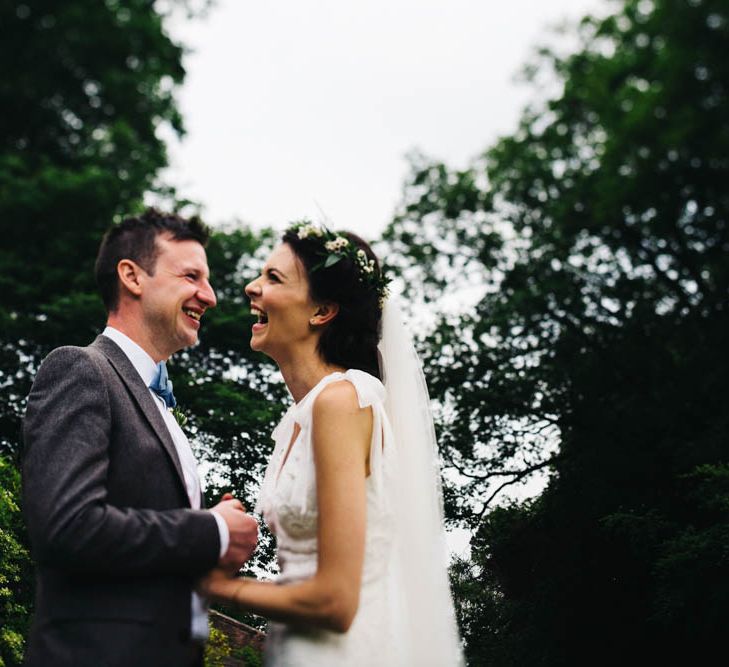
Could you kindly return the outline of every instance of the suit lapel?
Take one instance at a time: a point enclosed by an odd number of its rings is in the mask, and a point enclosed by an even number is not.
[[[153,429],[168,455],[176,471],[184,493],[184,497],[187,498],[187,492],[182,469],[174,442],[164,421],[148,389],[129,359],[119,346],[109,338],[100,334],[92,344],[106,356],[128,390],[130,394]]]

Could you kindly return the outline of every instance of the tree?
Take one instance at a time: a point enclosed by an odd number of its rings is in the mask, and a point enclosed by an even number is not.
[[[166,147],[156,134],[163,124],[181,134],[181,120],[174,101],[174,90],[183,78],[182,48],[172,42],[163,29],[162,18],[149,2],[137,0],[124,3],[109,2],[92,4],[40,2],[3,4],[0,39],[4,62],[15,63],[5,71],[0,92],[4,112],[0,121],[0,212],[2,301],[0,305],[0,371],[4,389],[0,406],[0,449],[13,454],[17,451],[20,413],[38,362],[49,349],[61,344],[86,344],[93,336],[105,317],[93,283],[93,261],[103,231],[122,214],[140,209],[143,192],[154,188],[157,170],[166,165]]]
[[[473,527],[472,563],[459,563],[453,575],[462,597],[461,619],[473,664],[511,665],[697,661],[704,652],[720,646],[722,621],[729,609],[726,499],[727,357],[723,349],[729,333],[728,297],[729,145],[729,17],[725,3],[714,0],[626,0],[604,19],[587,18],[579,25],[580,47],[571,56],[544,49],[529,73],[533,82],[551,72],[561,88],[551,99],[526,109],[517,132],[501,140],[470,168],[458,173],[440,164],[416,162],[401,213],[386,234],[405,266],[421,262],[431,296],[443,285],[449,265],[488,277],[485,293],[470,316],[441,319],[426,347],[429,382],[442,409],[441,426],[446,460],[461,474],[447,496],[451,515]],[[546,490],[535,500],[493,508],[494,491],[538,469],[550,472]]]
[[[22,531],[22,523],[18,503],[20,483],[19,474],[13,465],[3,457],[0,457],[0,614],[3,620],[0,630],[0,666],[20,664],[23,656],[24,636],[27,630],[28,613],[31,602],[29,582],[31,578],[30,565],[27,550],[17,537]]]

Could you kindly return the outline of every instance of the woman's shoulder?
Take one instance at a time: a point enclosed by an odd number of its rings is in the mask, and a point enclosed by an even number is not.
[[[324,386],[315,399],[314,409],[318,411],[340,410],[352,411],[366,408],[374,404],[383,403],[385,399],[385,389],[379,379],[368,373],[355,369],[350,369],[343,373],[338,373]]]
[[[352,411],[359,408],[358,394],[354,383],[344,375],[339,376],[325,385],[314,399],[313,408],[315,412],[333,412]]]
[[[328,383],[319,393],[314,400],[312,412],[312,424],[315,429],[325,428],[325,432],[335,436],[329,440],[333,443],[341,443],[342,438],[349,439],[360,434],[368,440],[371,435],[373,420],[373,410],[369,404],[364,404],[356,386],[350,379],[343,376]],[[334,451],[339,450],[339,445],[335,445]]]

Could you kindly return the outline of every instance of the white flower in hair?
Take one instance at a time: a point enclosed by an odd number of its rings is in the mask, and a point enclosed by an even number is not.
[[[347,238],[340,236],[336,236],[335,239],[325,242],[325,248],[331,252],[336,252],[341,250],[345,248],[350,244]]]
[[[313,236],[321,238],[324,234],[324,231],[319,227],[315,225],[311,224],[303,224],[298,230],[298,235],[299,239],[304,239]]]
[[[290,230],[296,233],[299,239],[317,239],[321,244],[321,252],[317,253],[322,257],[322,261],[314,266],[310,270],[327,269],[348,258],[356,268],[359,281],[371,287],[377,292],[381,307],[383,299],[388,295],[388,280],[381,270],[377,270],[375,260],[370,259],[364,249],[358,248],[356,243],[341,235],[307,221],[292,224]]]

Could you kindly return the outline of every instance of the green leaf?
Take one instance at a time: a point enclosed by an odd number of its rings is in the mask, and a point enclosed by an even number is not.
[[[324,268],[330,267],[338,263],[344,257],[339,254],[329,254],[324,264]]]

